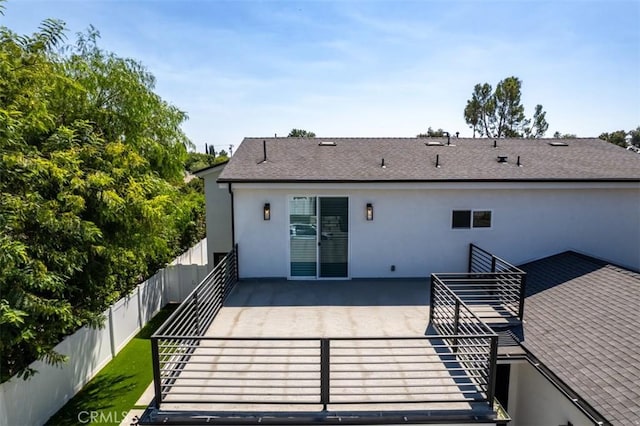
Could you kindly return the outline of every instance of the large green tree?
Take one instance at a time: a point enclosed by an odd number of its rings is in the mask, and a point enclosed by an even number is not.
[[[199,190],[184,186],[183,179],[188,140],[179,128],[187,115],[153,93],[155,79],[140,63],[102,50],[97,44],[98,34],[93,28],[79,36],[75,44],[65,43],[64,23],[46,19],[34,35],[17,35],[4,26],[0,27],[0,376],[3,381],[17,373],[26,378],[34,372],[27,367],[32,360],[41,359],[55,364],[65,360],[53,350],[61,337],[84,325],[100,325],[103,320],[101,312],[195,239],[198,233],[198,215],[202,216],[203,196]]]
[[[511,76],[506,78],[498,83],[494,91],[491,85],[487,83],[475,85],[473,93],[464,110],[464,116],[466,123],[473,129],[473,137],[477,135],[494,138],[509,137],[528,137],[533,138],[542,137],[548,129],[548,124],[546,120],[546,114],[543,110],[541,105],[537,105],[532,119],[527,119],[524,112],[524,107],[521,102],[521,94],[522,82],[516,77]]]

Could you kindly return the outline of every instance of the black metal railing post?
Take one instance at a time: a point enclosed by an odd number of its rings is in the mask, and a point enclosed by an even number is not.
[[[496,256],[492,255],[491,258],[491,272],[494,273],[496,272]]]
[[[455,304],[454,325],[454,336],[458,336],[459,332],[460,309],[460,302],[458,298],[456,296]],[[454,337],[453,342],[453,352],[458,352],[458,338]]]
[[[469,248],[468,267],[468,273],[474,272],[472,270],[473,261],[474,249],[474,244],[472,243],[471,242]]]
[[[431,274],[430,281],[430,303],[429,320],[429,324],[433,324],[434,310],[435,306],[434,291],[435,284],[434,280],[434,276],[435,275]]]
[[[320,386],[320,396],[324,411],[327,411],[327,406],[330,401],[330,340],[326,338],[320,339],[320,377],[321,381]]]
[[[155,397],[153,403],[153,404],[156,409],[159,409],[162,401],[162,380],[161,375],[159,353],[158,342],[158,338],[152,337],[151,339],[152,359],[154,382]]]
[[[524,310],[524,304],[526,293],[525,294],[526,288],[526,274],[520,274],[520,294],[519,298],[518,317],[521,322],[523,320]]]
[[[497,370],[497,362],[498,340],[498,336],[491,336],[491,344],[489,364],[487,395],[488,402],[492,408],[495,395],[496,378]]]
[[[234,249],[234,258],[235,276],[235,280],[238,281],[239,279],[239,263],[238,248],[238,244],[235,244]]]

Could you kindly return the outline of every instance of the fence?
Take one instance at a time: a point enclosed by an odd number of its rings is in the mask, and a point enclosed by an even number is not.
[[[27,381],[15,377],[0,385],[0,424],[5,425],[32,424],[42,424],[54,414],[103,368],[119,351],[163,306],[170,302],[180,302],[191,292],[207,273],[206,255],[203,264],[174,264],[170,265],[136,287],[130,294],[116,302],[104,312],[105,321],[104,327],[97,329],[83,327],[67,337],[55,347],[55,351],[69,356],[69,361],[58,368],[39,361],[34,362],[30,366],[39,372]],[[182,255],[182,262],[186,260],[198,261],[198,255]],[[196,251],[206,250],[206,242],[204,241],[197,246]]]

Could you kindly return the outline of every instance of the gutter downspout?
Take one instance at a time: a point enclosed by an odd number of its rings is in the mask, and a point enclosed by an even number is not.
[[[232,248],[235,247],[236,243],[235,234],[235,219],[234,198],[234,194],[232,188],[232,184],[230,181],[228,184],[228,191],[230,195],[231,201],[231,221],[232,243]]]

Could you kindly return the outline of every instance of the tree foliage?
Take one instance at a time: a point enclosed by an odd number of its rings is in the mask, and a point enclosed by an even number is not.
[[[27,367],[35,358],[56,364],[65,360],[53,350],[61,337],[84,325],[98,326],[103,320],[101,312],[202,234],[198,224],[203,222],[204,197],[200,188],[183,185],[183,168],[190,143],[179,127],[187,115],[153,93],[155,79],[140,63],[100,49],[97,44],[99,34],[92,28],[78,36],[75,44],[66,43],[64,23],[47,19],[33,35],[20,35],[0,26],[0,377],[3,381],[15,374],[26,377],[34,373]]]
[[[553,138],[562,139],[570,139],[577,138],[577,136],[576,134],[568,133],[562,133],[558,131],[557,131],[553,133]]]
[[[542,137],[548,129],[548,125],[542,105],[537,105],[532,119],[527,119],[521,101],[521,92],[522,82],[514,76],[506,78],[498,83],[494,91],[491,85],[487,83],[475,85],[473,93],[464,110],[464,116],[466,123],[473,129],[473,136],[479,135],[493,138],[510,137],[526,137],[535,138]]]
[[[208,167],[221,163],[229,159],[224,150],[219,153],[224,155],[218,155],[218,156],[210,154],[194,152],[188,152],[184,167],[187,171],[192,172]]]
[[[630,144],[636,147],[640,147],[640,127],[639,125],[636,129],[629,131],[630,140]]]
[[[604,132],[598,136],[599,138],[607,141],[616,145],[623,147],[627,147],[627,143],[626,140],[627,136],[627,132],[623,130],[617,130],[619,131],[608,132]]]
[[[294,128],[289,132],[288,137],[304,137],[313,138],[317,136],[314,132],[301,129],[298,129]]]
[[[418,138],[433,137],[444,137],[446,134],[446,130],[445,132],[442,128],[438,128],[437,130],[432,129],[430,125],[427,130],[427,133],[421,133],[417,135]]]

